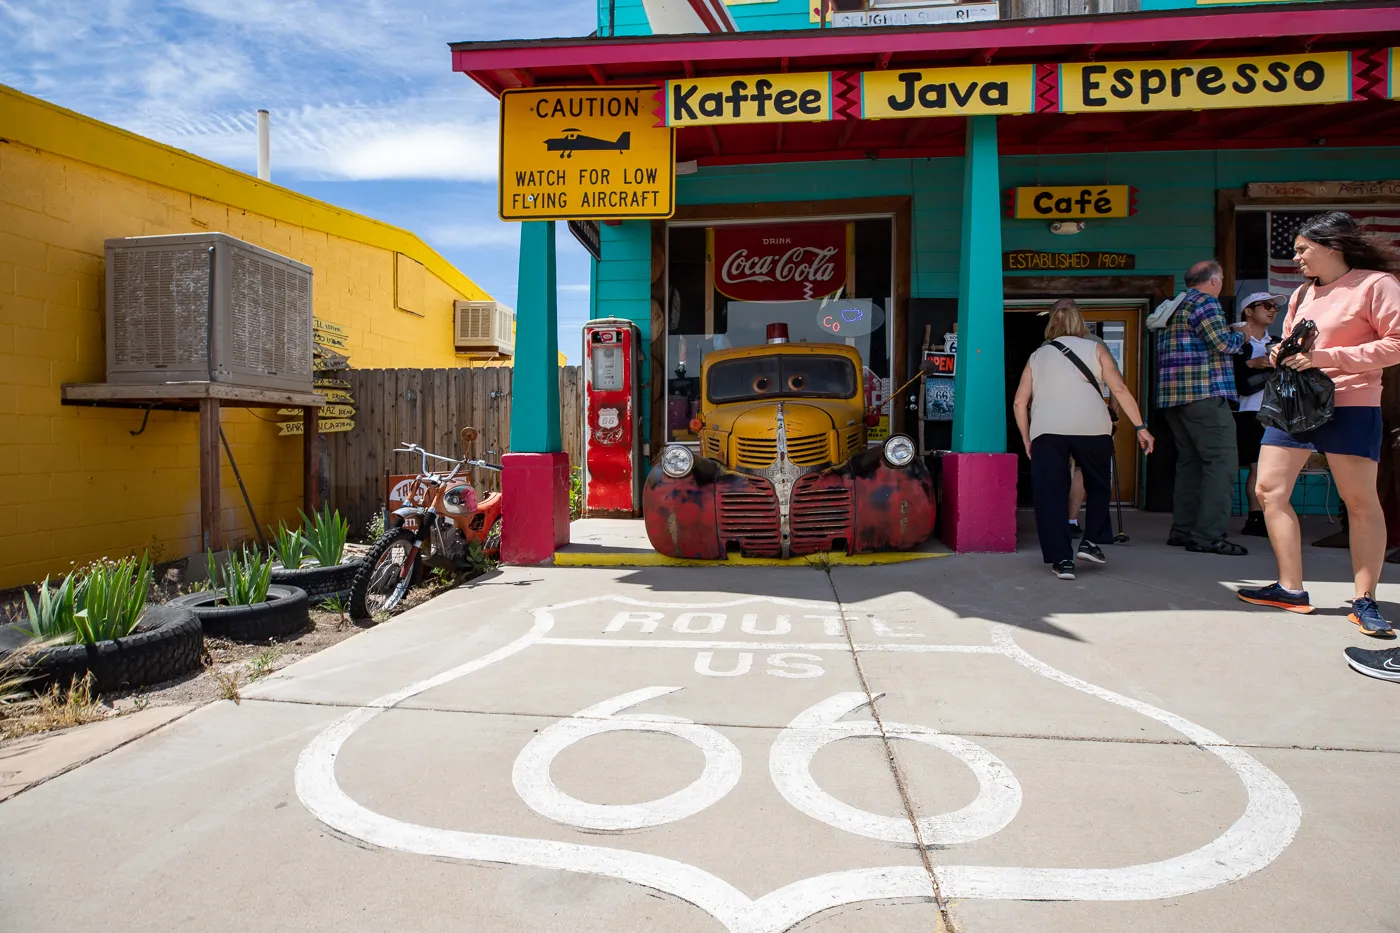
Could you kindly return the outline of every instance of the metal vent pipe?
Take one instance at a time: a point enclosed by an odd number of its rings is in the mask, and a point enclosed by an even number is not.
[[[257,151],[258,155],[257,170],[258,178],[265,181],[270,181],[270,112],[265,109],[258,109],[257,114]]]

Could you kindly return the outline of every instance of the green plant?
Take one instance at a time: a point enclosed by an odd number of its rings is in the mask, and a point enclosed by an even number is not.
[[[240,688],[242,672],[237,667],[230,670],[214,670],[213,675],[220,688],[220,693],[223,699],[231,700],[237,705],[241,705],[241,695]]]
[[[572,467],[570,473],[569,503],[571,518],[575,520],[582,517],[583,503],[583,476],[581,467]]]
[[[250,681],[255,681],[267,676],[273,672],[276,662],[280,659],[282,652],[280,648],[273,646],[269,646],[250,659],[247,664],[247,670]]]
[[[144,613],[153,583],[154,570],[146,553],[138,560],[130,557],[117,561],[102,560],[91,565],[80,584],[74,589],[77,608],[74,618],[78,638],[89,645],[126,636],[135,628]]]
[[[27,592],[24,597],[27,624],[21,628],[33,639],[55,639],[61,643],[71,642],[77,630],[74,618],[77,612],[76,599],[76,572],[67,576],[57,588],[51,588],[48,577],[40,584],[37,605]]]
[[[117,561],[103,559],[68,575],[57,588],[51,588],[47,576],[40,586],[38,603],[25,593],[26,626],[21,627],[33,638],[68,642],[77,641],[90,645],[128,635],[140,621],[152,588],[154,571],[147,554],[138,559],[130,557]]]
[[[366,525],[365,529],[366,539],[371,542],[377,541],[386,531],[385,515],[382,510],[375,513],[375,514]]]
[[[224,568],[220,568],[211,551],[206,556],[210,583],[212,588],[223,592],[225,601],[230,605],[252,605],[265,602],[269,586],[272,562],[270,558],[264,558],[258,551],[244,548],[239,552],[230,551]]]
[[[294,531],[287,528],[284,522],[279,522],[270,551],[284,569],[294,570],[300,567],[306,548],[306,543],[300,529]]]
[[[333,513],[328,504],[310,518],[300,512],[304,524],[302,532],[306,542],[306,552],[323,567],[331,567],[340,564],[349,531],[349,524],[336,509]]]
[[[339,595],[333,595],[321,601],[321,608],[326,611],[344,616],[348,611],[348,606],[344,599]]]

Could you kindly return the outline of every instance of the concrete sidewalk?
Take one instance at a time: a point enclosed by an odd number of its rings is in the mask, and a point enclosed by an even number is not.
[[[1400,689],[1350,672],[1340,649],[1367,641],[1345,618],[1348,553],[1308,550],[1309,587],[1326,611],[1307,617],[1251,609],[1232,596],[1235,585],[1273,579],[1266,541],[1245,559],[1168,550],[1158,516],[1132,515],[1133,545],[1109,549],[1109,564],[1064,583],[1047,572],[1028,537],[1017,556],[966,555],[875,567],[507,568],[286,669],[248,690],[241,706],[220,702],[0,804],[4,930],[59,931],[86,924],[111,930],[386,931],[934,931],[1393,931],[1400,890],[1393,863],[1400,833]],[[1382,584],[1380,600],[1400,619],[1400,585]]]

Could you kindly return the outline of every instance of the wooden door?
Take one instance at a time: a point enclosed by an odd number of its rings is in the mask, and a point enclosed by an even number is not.
[[[1146,404],[1142,388],[1142,350],[1141,341],[1142,307],[1133,303],[1118,307],[1101,305],[1080,309],[1083,319],[1108,346],[1119,366],[1127,386],[1142,410]],[[1130,419],[1121,417],[1115,435],[1115,450],[1119,476],[1118,501],[1131,505],[1137,502],[1143,460]]]

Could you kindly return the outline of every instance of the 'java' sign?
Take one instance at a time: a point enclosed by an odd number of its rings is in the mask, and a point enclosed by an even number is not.
[[[1035,106],[1035,65],[1011,65],[939,68],[910,71],[878,71],[861,73],[861,118],[877,119],[980,114],[1021,114],[1034,112]]]
[[[819,299],[835,293],[846,284],[851,225],[838,221],[776,225],[719,227],[713,229],[712,259],[715,289],[729,298],[746,301],[789,301]]]
[[[1243,58],[1060,64],[1059,69],[1060,111],[1065,112],[1096,112],[1240,108],[1344,102],[1351,99],[1353,86],[1351,56],[1347,51]]]

